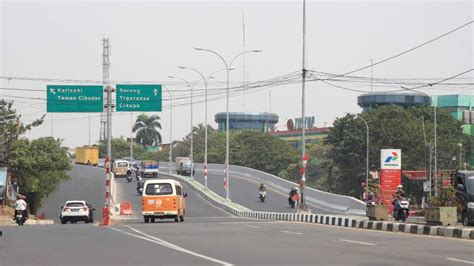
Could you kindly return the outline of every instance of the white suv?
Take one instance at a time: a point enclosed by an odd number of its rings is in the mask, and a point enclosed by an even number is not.
[[[91,209],[85,201],[80,201],[76,200],[78,201],[67,201],[61,208],[60,220],[63,225],[69,221],[72,223],[76,223],[78,221],[83,221],[86,223],[93,222],[92,217],[92,211],[95,209]]]

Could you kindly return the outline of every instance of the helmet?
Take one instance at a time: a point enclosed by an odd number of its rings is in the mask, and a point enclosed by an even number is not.
[[[401,184],[397,186],[397,189],[402,189],[403,188],[403,184],[402,186]]]

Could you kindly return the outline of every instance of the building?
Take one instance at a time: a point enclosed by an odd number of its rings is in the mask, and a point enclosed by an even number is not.
[[[474,96],[468,95],[440,95],[438,96],[433,96],[433,105],[439,108],[448,110],[455,119],[462,121],[464,133],[469,135],[474,136]]]
[[[431,100],[429,96],[421,93],[412,92],[402,93],[388,93],[378,92],[376,93],[369,93],[358,96],[358,105],[365,110],[369,108],[376,108],[380,106],[387,105],[396,105],[401,106],[406,108],[407,107],[421,105],[431,105]]]
[[[272,113],[238,112],[229,112],[229,130],[253,130],[265,132],[272,131],[275,129],[275,125],[279,120],[279,115]],[[226,131],[226,124],[227,112],[222,112],[215,115],[215,120],[218,125],[218,131]]]

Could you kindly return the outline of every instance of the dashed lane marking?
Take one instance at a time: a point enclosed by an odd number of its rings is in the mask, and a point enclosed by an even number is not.
[[[358,244],[370,246],[375,246],[375,244],[366,242],[357,241],[344,239],[340,239],[340,241],[345,242]]]
[[[280,231],[280,232],[288,234],[301,235],[302,235],[304,234],[299,232],[285,231]]]
[[[472,261],[463,260],[454,258],[446,258],[446,260],[457,262],[463,263],[465,264],[474,265],[474,262]]]

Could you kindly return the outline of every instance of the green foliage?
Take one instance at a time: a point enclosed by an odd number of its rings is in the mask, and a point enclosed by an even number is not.
[[[156,115],[148,116],[145,114],[141,114],[137,118],[132,130],[134,132],[136,132],[136,142],[144,146],[158,146],[162,141],[161,133],[157,130],[160,129],[161,131],[160,117]]]
[[[232,131],[230,134],[230,163],[253,168],[273,174],[287,173],[289,166],[298,162],[298,155],[297,150],[284,141],[266,133],[254,131]],[[208,129],[208,163],[216,163],[223,164],[225,159],[226,137],[226,132],[218,132],[212,129]],[[204,135],[205,127],[201,125],[194,129],[194,141],[193,149],[195,162],[200,163],[204,163]],[[173,149],[173,157],[189,156],[190,146],[190,137],[189,135],[177,144]]]
[[[20,120],[20,116],[16,114],[16,110],[13,109],[13,102],[8,102],[0,98],[0,165],[5,165],[7,164],[10,153],[11,146],[14,141],[18,139],[19,136],[29,130],[33,127],[39,126],[43,121],[45,116],[44,115],[39,119],[36,120],[29,124],[23,124]]]
[[[26,194],[31,205],[33,213],[41,206],[41,200],[57,189],[61,181],[68,179],[67,171],[70,170],[70,163],[66,153],[62,148],[60,141],[50,137],[44,137],[31,141],[24,139],[17,140],[12,144],[11,153],[8,163],[9,169],[17,180],[20,187],[20,193]]]
[[[236,134],[234,134],[232,140],[230,160],[231,164],[245,166],[259,170],[276,175],[293,163],[297,162],[299,157],[298,151],[286,142],[275,137],[267,133],[252,131],[241,131]]]
[[[433,107],[412,107],[405,109],[401,107],[392,105],[371,109],[360,114],[368,123],[370,132],[369,167],[374,170],[378,169],[380,164],[380,149],[397,148],[402,150],[402,168],[408,170],[425,170],[429,164],[429,142],[434,143]],[[321,173],[322,187],[332,192],[359,197],[362,193],[361,182],[365,181],[366,147],[366,127],[362,119],[353,115],[348,115],[336,119],[325,143],[330,146],[321,156],[321,162],[317,169]],[[462,134],[461,123],[452,117],[449,112],[443,109],[437,109],[438,169],[456,169],[458,162],[452,159],[459,151],[458,143],[462,141],[464,150],[470,150],[471,138]]]
[[[117,159],[125,157],[130,157],[130,143],[125,138],[122,137],[118,138],[112,138],[111,142],[112,144],[111,150],[113,158],[117,158]],[[151,159],[156,160],[157,155],[147,153],[146,148],[142,145],[133,142],[133,158],[140,160]],[[106,143],[107,142],[103,141],[99,143],[99,158],[106,158]]]

